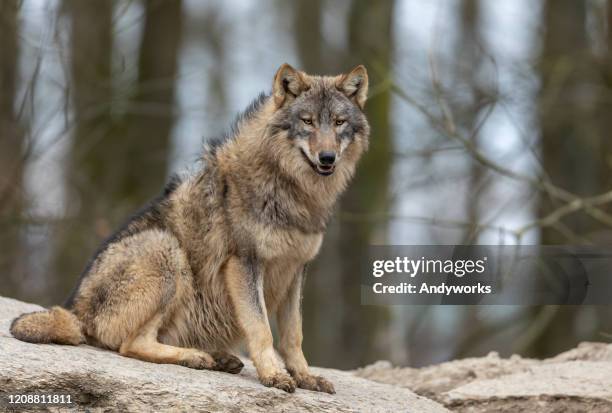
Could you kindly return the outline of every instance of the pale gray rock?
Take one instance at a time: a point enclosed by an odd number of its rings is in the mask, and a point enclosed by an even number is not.
[[[420,368],[407,368],[391,367],[388,362],[378,362],[360,369],[356,370],[355,374],[378,382],[399,385],[410,389],[423,396],[437,400],[443,393],[459,386],[473,381],[492,378],[527,369],[535,360],[525,359],[515,356],[509,359],[500,358],[497,353],[493,352],[484,357],[462,359]]]
[[[27,410],[25,406],[8,406],[8,396],[18,394],[71,394],[74,404],[68,407],[37,405],[37,409],[56,411],[80,410],[85,411],[151,411],[254,412],[442,412],[449,411],[436,402],[417,395],[408,389],[370,381],[356,376],[351,373],[330,369],[314,368],[314,372],[325,376],[335,384],[337,394],[331,395],[298,389],[294,395],[262,386],[258,381],[252,364],[246,362],[246,367],[239,375],[191,369],[173,365],[159,365],[122,357],[116,353],[82,345],[77,347],[33,344],[18,341],[9,334],[9,327],[12,319],[24,312],[41,310],[38,306],[0,297],[0,412],[10,409]]]
[[[578,347],[562,353],[552,358],[545,360],[547,362],[555,363],[555,362],[584,360],[585,361],[601,361],[612,362],[612,344],[595,342],[583,342],[578,345]]]
[[[604,343],[581,343],[578,347],[545,360],[525,359],[515,355],[509,358],[502,358],[496,353],[490,353],[487,357],[461,359],[417,369],[392,367],[389,362],[378,362],[355,371],[356,375],[380,382],[403,386],[443,404],[452,411],[480,413],[485,412],[514,412],[519,411],[542,412],[612,412],[612,345]]]
[[[476,412],[501,411],[574,412],[612,412],[612,363],[595,361],[572,361],[556,363],[542,363],[534,366],[526,371],[505,375],[494,379],[473,381],[468,384],[458,387],[443,395],[445,404],[453,410]]]

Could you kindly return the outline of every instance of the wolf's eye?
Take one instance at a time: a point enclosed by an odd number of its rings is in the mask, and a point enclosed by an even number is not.
[[[335,122],[336,126],[340,126],[344,124],[345,122],[345,120],[341,119],[337,119]]]
[[[311,119],[303,118],[302,120],[304,124],[308,125],[312,125],[312,121]]]

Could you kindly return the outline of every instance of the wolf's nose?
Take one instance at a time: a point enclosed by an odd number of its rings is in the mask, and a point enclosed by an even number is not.
[[[330,165],[334,164],[336,157],[336,156],[335,152],[331,151],[323,151],[319,153],[319,162],[323,165]]]

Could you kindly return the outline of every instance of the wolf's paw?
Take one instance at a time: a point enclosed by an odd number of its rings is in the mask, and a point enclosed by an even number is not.
[[[298,387],[304,389],[314,391],[325,392],[331,394],[335,394],[335,390],[333,384],[329,381],[321,376],[317,376],[309,374],[295,374],[294,377]]]
[[[243,369],[244,365],[239,358],[230,353],[223,351],[218,351],[211,354],[214,359],[216,363],[216,370],[227,372],[233,374],[238,374]]]
[[[202,369],[217,370],[217,364],[210,354],[200,351],[192,350],[187,353],[179,363],[179,364],[189,368],[198,369]]]
[[[263,385],[269,387],[274,387],[280,389],[289,393],[293,393],[296,388],[296,383],[290,375],[281,372],[270,376],[261,378],[260,380]]]

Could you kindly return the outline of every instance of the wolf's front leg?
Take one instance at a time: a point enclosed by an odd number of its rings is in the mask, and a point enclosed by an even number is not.
[[[267,387],[275,387],[288,392],[294,392],[297,384],[285,371],[275,353],[273,346],[273,338],[268,319],[263,290],[263,276],[260,266],[255,258],[244,259],[233,257],[227,263],[226,277],[229,291],[235,310],[238,322],[245,335],[247,346],[261,382]]]
[[[302,326],[301,303],[303,283],[306,275],[304,267],[299,274],[296,274],[289,290],[285,298],[281,303],[278,310],[277,318],[280,336],[279,351],[285,362],[286,367],[297,383],[298,387],[310,390],[317,391],[326,392],[331,394],[335,393],[333,384],[326,379],[320,376],[311,375],[308,370],[308,365],[303,354],[302,347]]]

